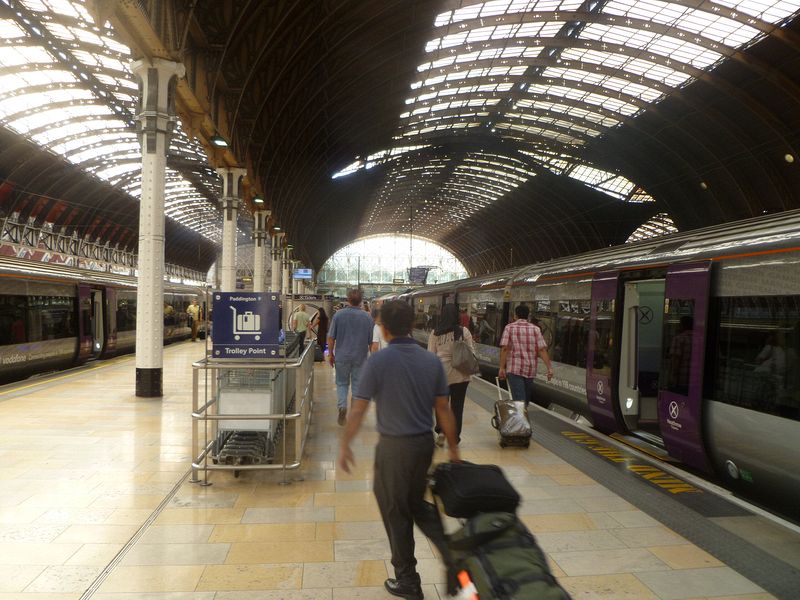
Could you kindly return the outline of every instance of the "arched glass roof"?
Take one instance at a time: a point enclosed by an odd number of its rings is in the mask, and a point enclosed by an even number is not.
[[[448,226],[433,224],[451,210],[450,222],[455,224],[543,170],[575,179],[617,200],[636,202],[653,201],[648,192],[619,173],[610,171],[584,157],[587,145],[618,126],[632,122],[641,112],[698,78],[714,78],[713,69],[724,60],[743,60],[741,51],[777,29],[800,9],[799,0],[754,0],[703,2],[644,0],[465,0],[460,8],[439,14],[405,103],[395,140],[398,148],[412,148],[399,155],[387,148],[374,162],[393,162],[387,180],[362,231],[369,233],[380,231],[403,217],[409,223],[417,202],[428,206],[418,225],[426,235],[435,236]],[[458,160],[449,160],[445,154],[433,159],[409,160],[421,145],[432,147],[460,136],[513,142],[520,153],[515,157],[494,152],[473,152]],[[425,179],[437,170],[444,173],[444,183],[437,188]],[[366,167],[364,159],[337,173],[338,177]],[[664,227],[647,227],[636,235],[660,232]]]
[[[0,18],[0,123],[66,159],[84,170],[138,198],[141,190],[141,153],[134,126],[135,107],[138,94],[138,84],[129,67],[131,58],[129,49],[117,41],[109,26],[96,24],[83,2],[76,0],[19,0],[4,12],[11,17]],[[220,238],[216,207],[207,197],[209,191],[218,188],[216,174],[209,168],[203,147],[188,138],[179,123],[170,144],[165,192],[165,211],[167,216],[215,241]],[[199,190],[186,176],[187,172],[204,184],[205,190]],[[180,170],[169,166],[170,161],[181,164]]]

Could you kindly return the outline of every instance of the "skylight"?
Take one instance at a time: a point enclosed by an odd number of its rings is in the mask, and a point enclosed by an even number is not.
[[[129,67],[131,58],[129,49],[115,40],[113,29],[95,24],[82,0],[20,0],[17,12],[7,11],[0,20],[0,124],[27,137],[102,180],[119,187],[138,199],[141,189],[141,153],[133,122],[138,84]],[[219,240],[218,224],[212,216],[218,209],[179,173],[168,167],[165,197],[166,215],[214,240]],[[180,156],[183,163],[193,163],[194,175],[203,179],[210,190],[218,185],[215,174],[209,169],[202,146],[189,140],[178,123],[170,148],[170,156]],[[195,212],[207,216],[199,221],[192,215],[172,208],[188,201],[193,202]]]

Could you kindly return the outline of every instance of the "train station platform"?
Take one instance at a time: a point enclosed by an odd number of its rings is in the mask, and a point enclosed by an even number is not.
[[[0,389],[0,599],[190,600],[341,600],[390,598],[381,585],[391,573],[388,544],[371,490],[374,412],[353,445],[357,466],[349,476],[334,468],[338,444],[333,371],[325,364],[316,364],[315,409],[303,467],[290,475],[303,480],[280,486],[281,472],[210,473],[211,487],[189,483],[191,434],[191,363],[203,357],[203,344],[181,343],[164,348],[164,398],[146,399],[134,397],[134,357],[124,357]],[[548,555],[555,575],[576,600],[698,600],[762,600],[800,597],[800,535],[666,470],[634,451],[622,449],[572,423],[538,410],[533,415],[536,442],[528,449],[499,449],[487,410],[493,400],[489,385],[474,383],[465,410],[462,452],[466,460],[500,465],[524,498],[519,513]],[[431,546],[420,534],[416,553],[427,599],[445,598],[443,570]]]

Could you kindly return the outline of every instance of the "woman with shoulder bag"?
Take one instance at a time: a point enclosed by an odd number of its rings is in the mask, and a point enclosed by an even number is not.
[[[469,329],[460,325],[457,305],[447,303],[442,309],[438,325],[429,337],[428,350],[437,354],[443,364],[449,386],[450,407],[456,419],[457,435],[459,442],[462,428],[463,411],[466,393],[472,372],[463,372],[453,366],[453,353],[456,342],[462,342],[466,344],[474,356],[474,343]],[[444,445],[445,437],[437,423],[435,430],[437,434],[436,445],[440,447]]]

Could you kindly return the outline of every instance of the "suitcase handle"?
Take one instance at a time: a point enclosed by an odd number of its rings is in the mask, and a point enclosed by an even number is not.
[[[493,428],[497,430],[498,428],[499,430],[499,424],[496,416],[492,416],[490,422]]]

